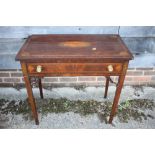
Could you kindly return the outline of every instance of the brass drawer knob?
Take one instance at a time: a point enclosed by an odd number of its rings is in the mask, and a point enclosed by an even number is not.
[[[36,72],[40,73],[41,71],[42,73],[42,66],[40,65],[38,65],[36,69]]]
[[[113,66],[112,65],[108,65],[108,67],[107,67],[109,72],[113,72]]]

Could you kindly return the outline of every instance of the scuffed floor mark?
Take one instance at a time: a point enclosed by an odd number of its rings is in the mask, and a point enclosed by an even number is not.
[[[134,95],[138,97],[142,96],[140,95],[143,94],[144,92],[143,86],[133,86],[134,90]]]
[[[8,117],[7,115],[2,115],[0,112],[0,129],[3,129],[8,128],[8,120],[9,122]]]

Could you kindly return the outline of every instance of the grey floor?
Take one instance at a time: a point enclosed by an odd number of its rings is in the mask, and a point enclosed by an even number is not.
[[[78,114],[76,114],[72,112],[69,112],[65,113],[60,113],[56,114],[54,113],[50,113],[45,116],[39,113],[39,118],[40,122],[39,126],[36,126],[33,120],[25,120],[22,115],[23,114],[18,115],[14,115],[10,113],[6,115],[2,114],[0,116],[1,117],[0,122],[0,127],[3,128],[15,128],[13,129],[20,128],[18,129],[25,128],[55,128],[53,129],[62,128],[74,128],[72,129],[81,128],[86,128],[90,129],[105,128],[114,129],[121,128],[125,129],[132,128],[155,128],[155,119],[151,119],[143,120],[142,122],[138,122],[133,120],[129,120],[128,123],[121,123],[116,116],[113,122],[113,125],[107,124],[103,122],[100,121],[96,114],[94,114],[86,116],[82,116]],[[81,89],[76,89],[72,87],[63,87],[61,88],[52,88],[51,90],[47,89],[44,89],[44,94],[45,98],[58,98],[65,97],[71,100],[90,100],[92,99],[98,101],[105,101],[103,97],[104,88],[102,87],[88,87]],[[139,87],[125,86],[122,91],[120,102],[129,99],[151,99],[155,101],[155,88],[151,87]],[[0,99],[5,98],[3,99],[14,100],[22,100],[26,99],[27,95],[26,96],[26,92],[25,88],[18,90],[14,88],[0,88]],[[109,88],[108,99],[107,99],[105,100],[111,101],[113,100],[115,90],[115,86],[110,86]],[[35,97],[35,98],[39,98],[39,93],[37,88],[34,88],[33,90]],[[151,115],[155,116],[155,109],[149,113],[151,113]]]

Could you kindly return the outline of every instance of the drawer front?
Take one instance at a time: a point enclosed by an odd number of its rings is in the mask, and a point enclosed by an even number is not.
[[[102,73],[100,74],[107,73],[121,73],[122,69],[122,64],[120,63],[29,63],[28,65],[27,63],[28,73],[33,74],[54,74],[58,73],[59,74],[68,73],[72,74],[77,73],[81,74],[88,73],[93,74]]]

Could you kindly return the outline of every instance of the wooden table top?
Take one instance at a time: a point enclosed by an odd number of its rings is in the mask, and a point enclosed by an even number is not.
[[[113,60],[129,60],[133,58],[132,54],[130,52],[122,40],[119,35],[111,35],[91,34],[87,35],[83,34],[52,34],[50,35],[33,35],[29,36],[27,40],[20,50],[16,57],[16,60],[25,61],[44,61],[44,62],[48,61],[57,60],[57,61],[62,60],[68,60],[68,61],[72,59],[78,60],[83,59],[92,59]]]

